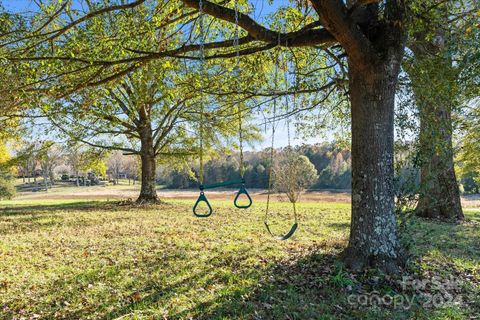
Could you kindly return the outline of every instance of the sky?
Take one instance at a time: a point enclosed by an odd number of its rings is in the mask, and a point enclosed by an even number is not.
[[[13,12],[24,12],[34,10],[36,6],[33,0],[0,0],[0,3],[4,6],[6,10]]]
[[[273,2],[275,3],[270,4],[264,0],[256,0],[250,1],[256,8],[254,15],[255,20],[260,17],[271,13],[277,8],[288,3],[288,0],[277,0]],[[33,0],[0,0],[0,3],[8,10],[16,12],[22,12],[34,9],[36,5]],[[78,3],[78,0],[73,0],[74,3]]]
[[[289,0],[277,0],[270,4],[269,1],[263,0],[254,0],[249,2],[254,5],[255,11],[251,17],[258,21],[275,11],[279,7],[288,4]],[[35,11],[37,6],[33,0],[0,0],[0,4],[4,6],[7,11],[14,12],[20,12],[25,13]],[[275,137],[275,147],[284,147],[288,145],[287,132],[287,126],[285,121],[280,121],[277,126]],[[298,145],[306,143],[321,143],[326,141],[319,138],[314,138],[306,139],[298,137],[295,133],[294,126],[292,123],[290,127],[292,145]],[[254,149],[259,150],[270,146],[271,142],[271,127],[266,131],[262,128],[263,141],[255,144]],[[332,140],[332,135],[327,132],[325,136],[326,136],[328,140]],[[73,0],[74,4],[78,4],[80,0]],[[246,150],[251,150],[252,146],[246,146]],[[264,120],[259,120],[260,122]]]

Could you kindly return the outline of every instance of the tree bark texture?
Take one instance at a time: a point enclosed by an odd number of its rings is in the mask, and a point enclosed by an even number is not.
[[[150,123],[146,124],[139,130],[141,142],[141,189],[140,194],[137,200],[137,203],[155,203],[159,202],[156,190],[156,166],[155,153],[152,130],[150,126]]]
[[[349,83],[351,102],[352,128],[352,211],[350,237],[349,243],[345,253],[345,263],[354,270],[361,270],[367,267],[377,267],[389,273],[397,272],[399,264],[399,242],[397,237],[394,204],[394,178],[393,155],[394,129],[394,106],[395,90],[398,72],[398,62],[392,62],[372,67],[372,72],[368,75],[363,72],[359,72],[354,65],[349,65]]]

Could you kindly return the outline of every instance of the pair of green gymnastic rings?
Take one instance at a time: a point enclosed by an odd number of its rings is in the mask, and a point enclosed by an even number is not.
[[[199,186],[200,194],[193,208],[193,214],[197,217],[203,218],[208,217],[213,213],[213,209],[205,195],[204,190],[217,188],[235,185],[241,185],[234,199],[234,204],[236,208],[242,209],[246,209],[251,207],[253,201],[247,190],[245,186],[245,179],[241,179],[209,184]],[[203,202],[207,205],[208,211],[204,213],[197,212],[198,206]],[[241,195],[246,195],[248,202],[245,204],[240,204],[239,201]]]

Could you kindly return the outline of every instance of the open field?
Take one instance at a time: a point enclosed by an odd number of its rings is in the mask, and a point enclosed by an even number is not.
[[[228,199],[232,192],[211,193],[215,212],[211,218],[199,219],[192,216],[191,209],[196,192],[160,192],[167,204],[147,208],[128,205],[118,206],[114,200],[136,197],[132,186],[114,186],[110,187],[63,188],[55,189],[47,194],[42,192],[22,193],[15,200],[0,202],[0,319],[473,319],[480,311],[480,210],[473,208],[465,210],[469,221],[456,225],[413,219],[407,223],[403,238],[411,247],[412,256],[408,271],[404,275],[427,283],[424,288],[376,274],[352,275],[342,268],[338,257],[348,238],[350,211],[347,193],[323,193],[307,194],[300,206],[300,228],[292,240],[281,242],[267,236],[263,223],[264,201],[257,201],[250,210],[236,210]],[[292,222],[288,203],[276,202],[272,205],[276,215],[274,230],[281,232],[287,230]],[[375,296],[396,298],[396,303],[375,305]],[[453,278],[455,286],[436,286],[432,284],[451,284]],[[427,304],[429,297],[436,297],[436,302]],[[255,192],[254,201],[263,198]],[[363,297],[370,299],[364,304]]]
[[[35,192],[20,192],[16,198],[18,200],[60,200],[64,199],[95,200],[118,200],[135,199],[138,195],[140,188],[139,184],[131,185],[126,181],[122,181],[120,185],[81,187],[76,187],[72,185],[57,184],[47,192],[43,191]],[[300,200],[306,202],[350,203],[350,194],[347,190],[343,191],[333,190],[331,191],[309,191],[302,194]],[[181,199],[194,201],[198,195],[198,190],[180,190],[158,189],[159,198],[166,199]],[[213,191],[209,190],[207,193],[209,199],[224,200],[233,199],[236,189],[229,189],[221,191],[217,190]],[[480,195],[466,195],[462,197],[462,204],[464,208],[480,208]],[[249,189],[250,194],[257,200],[266,201],[266,191],[258,189]],[[277,195],[275,200],[282,201],[286,200],[284,197]],[[17,184],[21,184],[20,178]]]
[[[76,187],[72,184],[68,185],[56,185],[47,192],[43,191],[35,192],[23,192],[19,193],[16,199],[21,200],[32,200],[36,199],[47,200],[78,199],[101,200],[117,200],[134,199],[138,196],[140,188],[138,184],[134,185],[130,185],[124,181],[121,185],[83,187]],[[350,195],[348,192],[336,191],[324,191],[320,192],[307,192],[302,195],[301,200],[305,201],[346,203],[350,203]],[[159,189],[158,193],[160,198],[171,199],[182,199],[195,201],[198,196],[198,190],[179,190]],[[213,191],[208,190],[207,194],[209,199],[226,200],[234,197],[236,189],[228,189],[220,191],[218,189]],[[266,200],[266,191],[258,189],[249,189],[249,192],[258,200]],[[277,200],[285,200],[277,196]]]

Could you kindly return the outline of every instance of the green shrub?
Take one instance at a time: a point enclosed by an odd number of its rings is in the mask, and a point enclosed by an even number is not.
[[[14,179],[10,176],[8,176],[0,175],[0,200],[6,199],[10,199],[15,195],[16,189],[14,183]]]

